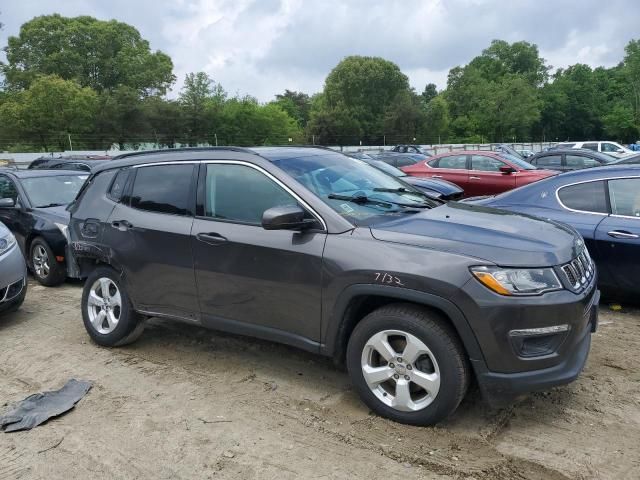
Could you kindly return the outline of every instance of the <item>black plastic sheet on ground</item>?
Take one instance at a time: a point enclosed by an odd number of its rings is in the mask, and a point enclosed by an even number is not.
[[[60,415],[72,409],[79,400],[83,398],[92,386],[91,382],[81,380],[71,379],[59,390],[34,394],[21,401],[12,409],[0,417],[0,428],[7,432],[31,429],[43,423],[49,419]]]

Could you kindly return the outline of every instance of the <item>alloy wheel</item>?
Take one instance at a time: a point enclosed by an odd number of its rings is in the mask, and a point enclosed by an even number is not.
[[[34,247],[32,257],[32,261],[35,273],[41,278],[45,278],[49,275],[50,269],[49,258],[46,250],[43,246],[38,244]]]
[[[119,322],[122,309],[122,300],[120,292],[116,284],[109,278],[103,277],[96,280],[91,287],[87,302],[87,306],[89,319],[92,325],[99,334],[108,334],[114,331]]]
[[[384,404],[399,411],[408,412],[414,412],[424,409],[434,401],[440,388],[440,370],[437,362],[431,350],[417,337],[407,332],[396,330],[384,330],[373,335],[366,343],[363,349],[361,359],[361,366],[364,379],[372,393]]]

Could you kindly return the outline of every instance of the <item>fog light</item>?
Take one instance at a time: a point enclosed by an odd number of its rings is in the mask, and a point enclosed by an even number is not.
[[[555,352],[562,343],[566,337],[567,333],[570,329],[569,325],[564,324],[548,327],[513,330],[509,332],[512,345],[517,355],[524,358],[549,355]]]

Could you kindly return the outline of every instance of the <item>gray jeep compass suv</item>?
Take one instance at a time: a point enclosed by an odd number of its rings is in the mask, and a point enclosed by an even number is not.
[[[343,361],[362,400],[376,413],[404,423],[426,425],[441,421],[457,408],[473,378],[489,401],[500,401],[574,380],[584,366],[597,323],[596,271],[580,236],[569,226],[508,212],[459,203],[437,204],[412,186],[377,169],[328,149],[293,147],[164,150],[124,155],[95,169],[71,207],[70,250],[77,276],[86,277],[81,310],[87,333],[100,345],[120,346],[139,337],[146,317],[165,317],[220,330],[281,342]]]

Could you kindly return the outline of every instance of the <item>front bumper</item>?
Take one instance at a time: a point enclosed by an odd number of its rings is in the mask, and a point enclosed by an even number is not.
[[[591,334],[596,331],[598,324],[598,304],[600,293],[596,291],[588,314],[589,320],[580,334],[580,338],[574,343],[570,351],[563,357],[561,361],[553,366],[536,370],[512,373],[500,373],[489,371],[483,361],[472,361],[480,389],[488,403],[495,407],[507,404],[531,392],[547,390],[553,387],[570,383],[577,379],[586,364],[591,344]]]
[[[24,297],[26,290],[26,279],[27,273],[25,261],[19,248],[15,245],[11,250],[0,256],[0,312],[12,307]]]

